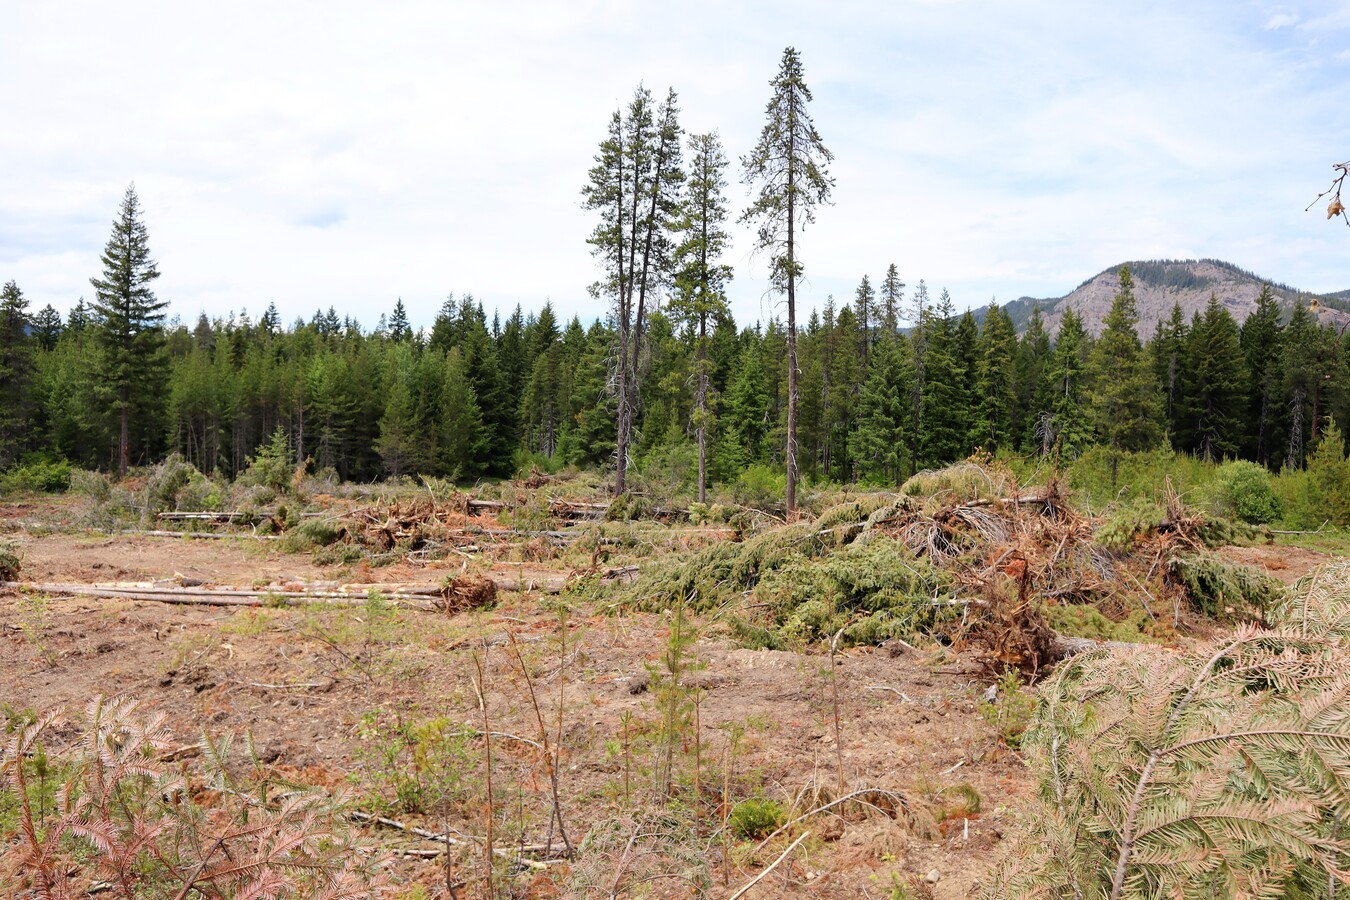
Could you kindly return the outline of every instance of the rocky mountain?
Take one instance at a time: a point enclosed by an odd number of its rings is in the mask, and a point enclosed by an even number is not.
[[[1202,312],[1213,292],[1240,324],[1254,310],[1261,287],[1270,281],[1222,260],[1152,260],[1127,262],[1133,275],[1140,322],[1138,327],[1141,338],[1147,339],[1153,335],[1159,321],[1170,317],[1173,305],[1179,303],[1188,321],[1195,312]],[[1119,263],[1088,279],[1067,295],[1051,299],[1021,298],[1005,306],[1020,331],[1025,327],[1033,309],[1038,306],[1048,329],[1053,333],[1057,332],[1064,309],[1073,308],[1093,334],[1098,334],[1119,286]],[[1310,294],[1284,284],[1269,282],[1277,299],[1289,311],[1299,299],[1312,309],[1322,323],[1332,323],[1340,330],[1350,324],[1350,291],[1321,295]]]

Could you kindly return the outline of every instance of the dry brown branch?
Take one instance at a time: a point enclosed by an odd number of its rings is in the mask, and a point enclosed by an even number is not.
[[[729,900],[737,900],[744,895],[786,859],[791,852],[811,834],[809,830],[804,832],[784,850],[782,854],[754,878],[727,898]]]

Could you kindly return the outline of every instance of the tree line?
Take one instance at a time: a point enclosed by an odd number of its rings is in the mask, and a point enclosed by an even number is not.
[[[272,307],[255,322],[246,315],[147,326],[133,332],[98,304],[77,303],[64,320],[49,307],[30,315],[22,291],[11,281],[0,291],[0,465],[36,458],[62,458],[83,466],[117,469],[123,460],[144,465],[177,451],[200,469],[232,476],[280,428],[294,456],[351,480],[417,474],[459,477],[505,476],[528,464],[614,467],[620,399],[614,376],[621,333],[613,321],[559,321],[550,305],[500,318],[470,295],[447,299],[429,330],[413,331],[400,302],[370,331],[330,309],[284,328]],[[851,302],[810,311],[799,337],[799,466],[806,479],[896,485],[913,472],[984,451],[1074,456],[1096,442],[1123,451],[1170,445],[1208,458],[1248,458],[1272,467],[1302,467],[1329,417],[1345,427],[1350,411],[1349,339],[1322,325],[1302,305],[1283,311],[1268,289],[1241,327],[1216,299],[1188,321],[1178,307],[1147,342],[1138,336],[1129,269],[1099,338],[1069,309],[1057,335],[1048,334],[1037,311],[1020,337],[1001,308],[957,314],[946,291],[932,301],[924,281],[909,293],[892,265],[876,287],[864,276]],[[733,482],[752,466],[784,467],[788,391],[787,330],[776,321],[739,329],[725,309],[705,318],[659,307],[648,312],[635,364],[631,453],[635,469],[697,489],[701,438],[708,482]]]

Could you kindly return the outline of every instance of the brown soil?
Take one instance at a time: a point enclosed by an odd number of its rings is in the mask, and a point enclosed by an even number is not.
[[[252,734],[263,760],[301,779],[322,785],[372,777],[375,745],[359,736],[363,721],[445,717],[475,727],[482,724],[472,674],[474,653],[486,656],[487,701],[493,730],[535,739],[538,729],[509,635],[532,673],[547,718],[561,686],[566,691],[562,789],[569,830],[575,840],[622,808],[624,715],[649,724],[658,719],[646,665],[660,660],[670,630],[666,617],[647,614],[603,615],[584,606],[573,611],[565,669],[557,658],[558,618],[539,594],[504,592],[491,609],[450,614],[401,610],[372,638],[362,609],[256,608],[237,610],[11,592],[0,596],[0,696],[12,708],[80,710],[96,693],[135,696],[167,712],[185,743],[201,733]],[[752,897],[887,897],[895,877],[936,898],[968,897],[977,892],[995,846],[1034,787],[1020,757],[1006,748],[978,710],[986,683],[973,663],[938,647],[898,652],[873,647],[840,654],[836,665],[845,789],[867,786],[899,791],[919,810],[917,827],[858,810],[815,819],[814,837],[752,892]],[[745,729],[734,773],[738,796],[755,793],[810,809],[806,796],[833,797],[839,779],[828,655],[738,649],[717,621],[704,621],[693,655],[702,666],[689,677],[706,692],[700,711],[705,816],[716,818],[726,727]],[[281,554],[274,543],[19,533],[24,581],[108,582],[189,576],[210,583],[255,584],[345,576],[347,581],[441,581],[459,561],[337,571],[316,566],[306,556]],[[531,840],[545,836],[549,807],[539,758],[524,744],[503,738],[493,744],[507,783],[522,790]],[[743,841],[730,879],[733,886],[750,879],[782,851],[782,839],[752,856]],[[961,783],[978,791],[983,811],[940,820]],[[401,883],[436,883],[435,864],[402,860],[395,869]],[[649,796],[651,748],[636,752],[633,796]],[[371,839],[407,847],[404,835],[378,830]],[[524,576],[551,571],[540,564],[505,567]],[[462,601],[472,607],[485,599],[475,592]]]

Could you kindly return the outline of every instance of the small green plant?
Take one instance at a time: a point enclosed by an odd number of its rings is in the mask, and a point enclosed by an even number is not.
[[[471,743],[473,734],[444,716],[420,721],[397,718],[390,720],[384,712],[367,712],[357,725],[357,734],[362,743],[357,757],[363,768],[365,781],[374,788],[375,797],[388,811],[412,814],[436,814],[441,817],[467,815],[467,805],[475,788],[469,773],[474,772],[479,761]]]
[[[728,826],[732,833],[739,838],[746,840],[761,838],[771,833],[783,823],[785,815],[782,805],[776,801],[761,797],[752,797],[738,803],[732,808],[728,822]]]
[[[979,710],[984,721],[994,727],[1003,743],[1011,749],[1019,749],[1024,735],[1035,714],[1037,702],[1035,696],[1025,689],[1021,674],[1015,670],[1009,670],[1002,675],[993,687],[995,692],[993,700],[981,700]]]
[[[247,469],[238,477],[241,483],[247,485],[262,485],[278,493],[286,493],[290,487],[295,466],[285,430],[279,427],[272,435],[267,443],[259,447],[255,455],[249,458]]]
[[[10,582],[17,581],[21,568],[21,560],[17,546],[12,543],[5,542],[0,544],[0,581],[6,581]]]

